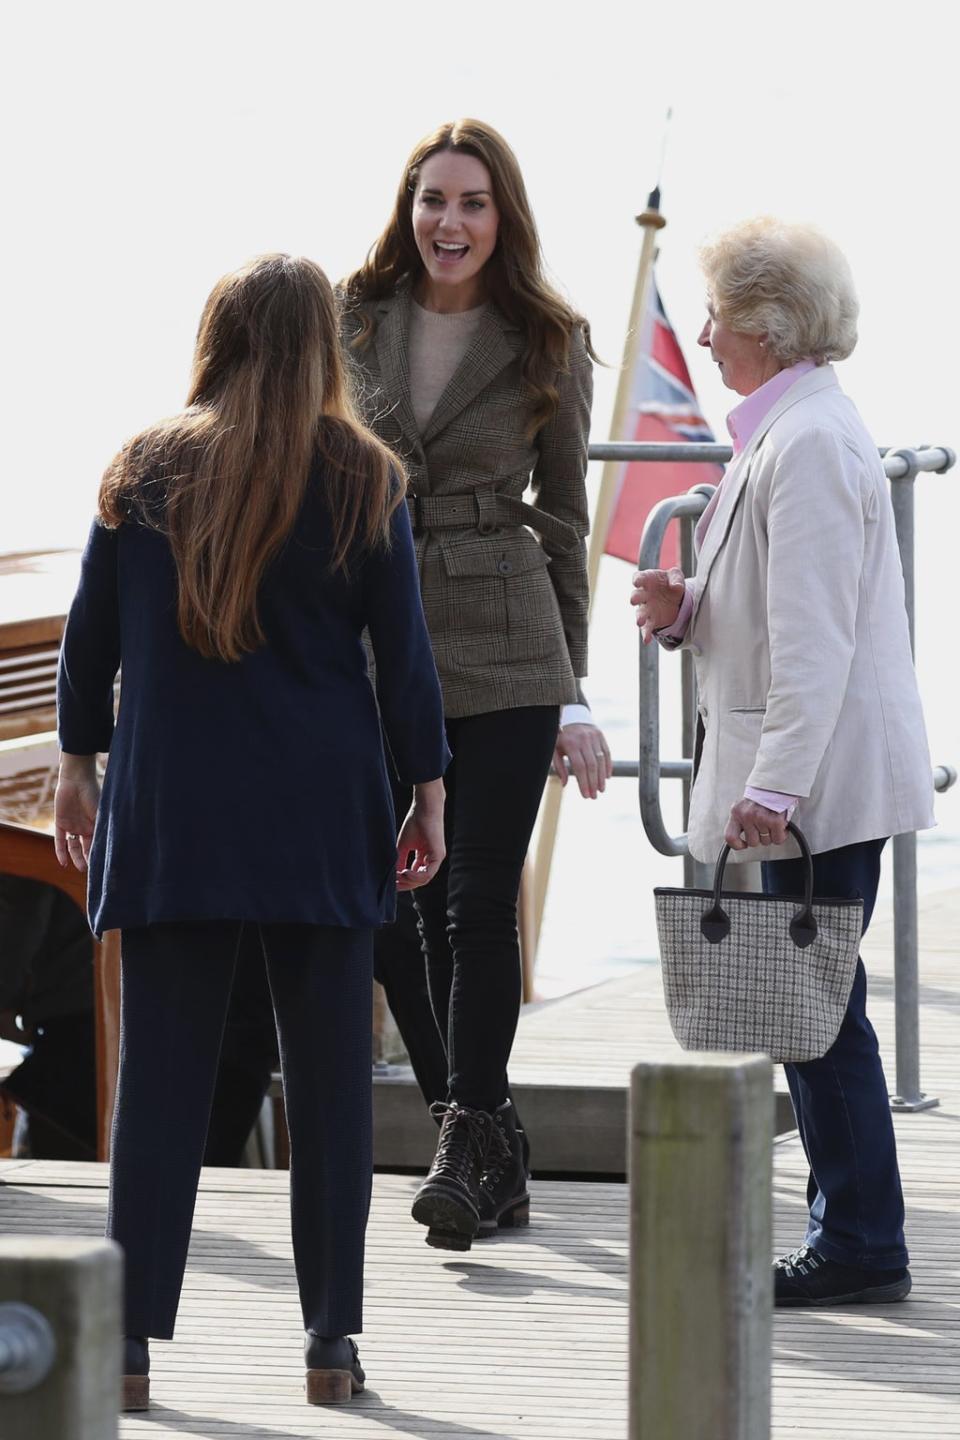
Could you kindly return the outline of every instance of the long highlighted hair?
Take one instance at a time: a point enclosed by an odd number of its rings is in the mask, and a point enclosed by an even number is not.
[[[424,269],[414,235],[412,217],[413,202],[423,163],[439,152],[452,151],[472,155],[485,165],[491,177],[493,198],[500,215],[497,245],[483,271],[488,294],[504,315],[521,329],[525,340],[521,370],[532,401],[531,434],[535,432],[554,415],[558,402],[556,375],[568,367],[571,334],[576,327],[582,331],[589,354],[596,360],[585,319],[564,300],[546,278],[538,233],[516,156],[499,132],[477,120],[467,118],[443,124],[416,145],[407,160],[389,221],[361,267],[342,283],[346,306],[352,311],[364,303],[391,296],[405,281],[415,285]],[[352,346],[362,346],[369,340],[374,324],[369,314],[357,311],[357,324]]]
[[[290,533],[303,503],[313,461],[323,459],[322,478],[333,527],[332,570],[346,572],[351,555],[388,544],[390,515],[402,499],[397,458],[357,419],[339,340],[339,315],[332,287],[320,267],[307,258],[268,253],[218,280],[201,315],[186,410],[147,429],[127,444],[106,470],[99,491],[99,519],[110,528],[132,517],[160,526],[170,541],[178,578],[178,626],[185,643],[207,658],[234,661],[265,643],[256,601],[264,572]]]

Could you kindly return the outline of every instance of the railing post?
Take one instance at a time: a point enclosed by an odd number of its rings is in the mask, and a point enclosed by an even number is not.
[[[774,1104],[771,1062],[767,1056],[690,1055],[680,1062],[637,1064],[632,1073],[630,1117],[630,1311],[629,1440],[769,1440],[772,1303],[772,1143]]]
[[[638,791],[640,812],[647,837],[659,852],[668,855],[686,855],[686,836],[673,837],[666,831],[660,801],[660,783],[665,771],[660,759],[659,729],[659,658],[656,645],[645,645],[638,634],[639,733],[638,738]],[[706,506],[707,496],[696,488],[683,496],[662,501],[651,511],[644,528],[638,559],[638,569],[656,568],[659,564],[663,540],[668,526],[674,519],[695,521]],[[695,702],[695,689],[692,672],[688,667],[684,675],[683,692],[683,719],[685,744],[689,742],[692,754],[692,737],[689,732],[690,714]],[[684,860],[685,885],[691,883],[689,864]]]
[[[14,1235],[0,1238],[0,1434],[4,1440],[116,1440],[120,1399],[122,1258],[117,1245],[103,1240]]]
[[[891,1105],[898,1110],[915,1111],[932,1108],[940,1103],[937,1098],[924,1095],[920,1087],[919,968],[916,833],[911,832],[893,837],[894,928],[894,969],[896,1092],[891,1098]],[[904,580],[904,592],[912,653],[915,648],[915,600],[914,579],[915,557],[914,526],[915,480],[919,467],[915,450],[901,449],[889,453],[885,460],[895,457],[903,463],[903,473],[890,476],[891,497]]]
[[[692,760],[695,752],[698,716],[696,680],[693,657],[689,651],[684,651],[681,657],[682,756]],[[692,576],[695,570],[694,533],[698,517],[685,515],[680,521],[680,566],[685,576]],[[687,850],[683,856],[684,884],[687,888],[708,888],[712,878],[709,869],[696,860]],[[682,813],[684,832],[688,829],[690,799],[693,779],[692,775],[682,782]],[[713,487],[699,487],[706,499],[705,489]]]

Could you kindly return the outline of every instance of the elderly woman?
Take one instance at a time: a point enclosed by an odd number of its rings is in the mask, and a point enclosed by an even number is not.
[[[745,397],[727,417],[735,456],[697,527],[697,573],[687,581],[678,570],[638,572],[632,596],[644,640],[689,648],[695,656],[703,735],[689,819],[689,849],[699,859],[713,863],[724,840],[746,861],[762,846],[764,890],[776,894],[801,894],[800,863],[785,842],[791,816],[809,838],[817,896],[863,898],[865,929],[876,899],[882,849],[889,836],[932,825],[932,776],[904,606],[903,582],[888,488],[875,445],[829,362],[847,357],[855,347],[858,307],[847,263],[831,241],[809,228],[759,218],[737,226],[705,247],[701,257],[708,288],[708,316],[700,336],[730,389]],[[838,1038],[823,1058],[785,1068],[809,1167],[809,1223],[803,1245],[774,1264],[777,1306],[883,1303],[905,1298],[911,1286],[903,1229],[903,1202],[886,1085],[874,1031],[865,1013],[865,972],[861,961]]]

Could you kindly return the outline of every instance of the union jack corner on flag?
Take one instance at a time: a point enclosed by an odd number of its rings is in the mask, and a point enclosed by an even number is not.
[[[711,442],[715,438],[700,408],[683,352],[665,311],[654,275],[650,283],[648,304],[641,328],[636,360],[630,380],[623,432],[612,439],[649,442]],[[657,461],[624,463],[620,468],[603,553],[636,563],[644,525],[652,508],[664,498],[682,494],[698,483],[718,484],[723,474],[722,466],[693,462]],[[679,549],[676,523],[668,528],[659,563],[665,566],[677,564]]]

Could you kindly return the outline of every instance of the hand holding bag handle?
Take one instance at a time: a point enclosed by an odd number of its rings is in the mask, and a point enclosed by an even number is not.
[[[803,949],[810,945],[817,936],[817,923],[812,909],[813,893],[813,865],[810,850],[803,834],[795,824],[788,822],[788,830],[795,838],[799,846],[804,864],[804,896],[803,903],[790,922],[789,931],[796,948]],[[729,843],[723,845],[716,864],[713,892],[713,905],[701,916],[700,929],[705,939],[712,944],[718,944],[728,936],[730,931],[730,920],[721,903],[721,890],[724,871],[730,851]]]

